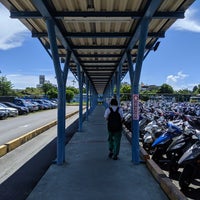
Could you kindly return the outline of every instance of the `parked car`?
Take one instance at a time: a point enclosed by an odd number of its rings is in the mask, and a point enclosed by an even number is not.
[[[18,110],[19,115],[28,114],[29,113],[29,109],[26,107],[17,105],[13,103],[9,102],[1,102],[4,104],[10,107],[15,108]]]
[[[49,100],[45,99],[43,99],[44,102],[48,104],[49,104],[52,109],[57,108],[57,104]]]
[[[33,104],[31,104],[25,100],[24,99],[16,98],[14,101],[15,104],[21,106],[23,106],[29,109],[29,112],[31,112],[35,111]]]
[[[8,110],[7,110],[4,108],[0,107],[0,119],[2,120],[7,118],[8,116]]]
[[[30,106],[32,106],[33,111],[38,111],[39,109],[38,105],[34,103],[31,102],[31,99],[24,99],[24,100],[26,103],[27,104]]]
[[[41,99],[35,99],[34,101],[38,103],[44,107],[44,109],[50,109],[51,107],[51,105],[50,104],[45,102]]]
[[[18,116],[18,110],[15,108],[9,107],[6,105],[2,103],[0,103],[0,107],[4,108],[4,109],[8,110],[8,116],[10,117],[14,117]]]

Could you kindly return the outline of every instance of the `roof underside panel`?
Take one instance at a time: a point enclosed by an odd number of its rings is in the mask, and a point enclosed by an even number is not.
[[[135,36],[136,31],[149,6],[154,1],[144,0],[83,0],[47,0],[43,1],[31,0],[0,0],[10,10],[12,18],[17,18],[32,32],[32,36],[38,38],[51,57],[50,44],[47,32],[47,29],[44,17],[50,17],[54,20],[55,24],[65,41],[57,37],[57,41],[58,51],[60,58],[65,59],[68,50],[72,50],[73,56],[70,62],[70,69],[75,76],[77,76],[77,62],[81,67],[93,85],[98,94],[102,94],[112,78],[120,63],[122,64],[122,80],[128,71],[126,59],[121,63],[122,59],[127,51],[131,41]],[[168,0],[163,0],[156,10],[156,12],[151,14],[153,16],[150,20],[146,42],[145,55],[151,50],[155,50],[156,44],[160,38],[164,37],[167,30],[176,20],[184,17],[184,12],[195,0],[178,0],[174,1]],[[135,38],[136,42],[132,45],[131,52],[133,64],[135,62],[138,52],[138,38]],[[45,6],[48,11],[49,16],[42,12],[36,1]]]

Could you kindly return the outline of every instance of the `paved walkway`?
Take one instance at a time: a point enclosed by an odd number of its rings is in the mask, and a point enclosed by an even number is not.
[[[154,178],[145,164],[134,165],[131,161],[131,146],[124,135],[122,138],[121,147],[119,157],[120,159],[116,161],[108,158],[106,123],[103,117],[104,111],[104,106],[97,106],[93,113],[89,116],[89,120],[83,123],[83,131],[76,133],[70,142],[66,147],[66,164],[59,166],[52,164],[46,173],[34,189],[27,199],[28,200],[109,200],[143,200],[164,200],[169,198],[167,196],[163,191],[158,183]]]

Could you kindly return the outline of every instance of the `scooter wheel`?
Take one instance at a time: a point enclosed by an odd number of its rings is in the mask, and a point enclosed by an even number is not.
[[[159,163],[159,162],[162,158],[162,151],[161,153],[160,149],[157,148],[154,152],[152,156],[152,158],[158,165]]]
[[[150,145],[149,144],[143,143],[143,147],[147,152],[148,153],[150,149]]]
[[[192,166],[190,165],[186,165],[183,170],[183,171],[180,176],[179,181],[179,185],[182,191],[187,191],[190,184],[192,180],[193,174],[193,170],[194,170]]]
[[[173,178],[177,176],[177,172],[179,167],[178,164],[177,164],[173,163],[175,164],[170,164],[169,169],[169,178]]]

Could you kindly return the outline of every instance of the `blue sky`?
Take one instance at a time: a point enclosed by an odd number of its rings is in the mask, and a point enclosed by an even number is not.
[[[175,23],[166,33],[164,38],[159,39],[160,44],[156,52],[151,51],[144,61],[143,64],[140,81],[148,85],[159,85],[166,83],[172,86],[175,90],[184,89],[192,89],[195,85],[200,84],[200,50],[199,52],[200,44],[200,1],[196,0],[185,13],[185,19],[177,20]],[[6,76],[8,80],[12,82],[14,89],[23,89],[27,87],[35,87],[39,82],[39,75],[45,75],[45,79],[54,84],[56,83],[53,62],[37,38],[32,38],[29,30],[18,20],[9,18],[10,12],[0,3],[0,24],[1,28],[0,35],[0,76]],[[69,73],[67,85],[73,85],[74,76]],[[123,81],[129,82],[129,76],[127,75]]]

